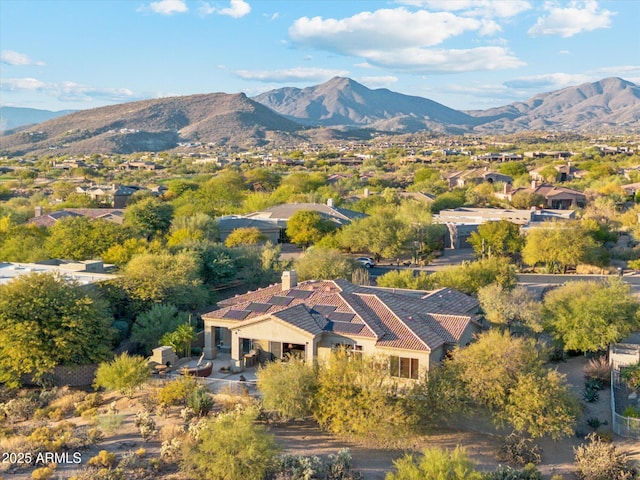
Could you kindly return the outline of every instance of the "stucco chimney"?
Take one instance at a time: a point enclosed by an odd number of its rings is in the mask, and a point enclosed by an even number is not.
[[[362,195],[366,198],[369,197],[370,192],[369,188],[365,188],[364,191],[364,195]]]
[[[328,198],[326,202],[327,206],[333,208],[334,206],[334,199],[332,198]]]
[[[294,270],[289,271],[284,271],[282,275],[282,291],[289,290],[297,286],[298,282],[297,272]]]
[[[35,210],[35,217],[38,217],[43,215],[43,207],[41,206],[36,206],[34,210]]]
[[[507,194],[511,192],[512,188],[510,183],[505,183],[503,189],[503,194]]]
[[[538,185],[536,180],[532,180],[531,183],[531,189],[536,189]]]

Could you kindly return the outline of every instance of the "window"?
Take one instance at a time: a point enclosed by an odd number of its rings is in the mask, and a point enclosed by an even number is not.
[[[331,348],[333,353],[343,348],[349,357],[356,355],[357,358],[362,358],[363,348],[361,345],[356,345],[344,343],[333,343]]]
[[[389,359],[390,375],[396,377],[405,378],[418,379],[419,375],[419,360],[417,359],[403,357],[391,356]]]

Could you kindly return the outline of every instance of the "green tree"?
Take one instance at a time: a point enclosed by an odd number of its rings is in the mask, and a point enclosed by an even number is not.
[[[36,379],[41,379],[57,365],[76,365],[100,362],[108,357],[113,333],[110,328],[113,319],[109,314],[109,307],[91,292],[79,288],[77,284],[56,275],[35,273],[18,277],[0,288],[0,378],[0,382],[13,387],[20,385],[20,377],[24,374],[31,374]]]
[[[521,190],[514,193],[511,200],[511,204],[514,208],[519,209],[528,209],[531,207],[537,207],[545,204],[545,198],[541,195],[531,192]]]
[[[161,344],[170,346],[177,352],[182,350],[183,357],[191,357],[191,342],[197,338],[195,327],[192,325],[184,323],[185,324],[178,325],[174,331],[164,334],[160,340]]]
[[[94,387],[117,391],[131,399],[136,389],[143,385],[148,379],[150,372],[147,362],[143,357],[137,356],[130,356],[125,352],[120,355],[110,362],[104,362],[100,364],[96,372],[94,383]]]
[[[291,242],[300,245],[308,246],[309,244],[317,242],[323,237],[336,229],[336,225],[329,220],[324,218],[316,211],[298,211],[288,220],[287,225],[286,233]]]
[[[153,303],[162,303],[175,305],[178,309],[186,310],[200,306],[206,303],[208,298],[208,292],[203,288],[200,276],[200,266],[197,256],[189,253],[181,253],[173,255],[166,253],[159,254],[148,253],[134,256],[123,270],[120,280],[122,286],[132,299],[138,304],[137,311],[148,310]]]
[[[313,401],[317,386],[317,380],[316,373],[313,367],[305,363],[303,359],[295,357],[291,357],[284,361],[269,362],[257,372],[257,386],[262,396],[263,409],[276,412],[282,420],[302,419],[311,415],[313,411]]]
[[[229,234],[225,240],[225,246],[232,248],[243,245],[255,245],[267,241],[267,237],[256,227],[249,227],[245,228],[239,228],[235,229]]]
[[[459,446],[450,452],[436,447],[424,449],[421,457],[417,458],[412,454],[408,454],[393,462],[395,470],[387,473],[384,480],[483,480],[483,475],[475,469],[475,465],[469,458],[466,450]]]
[[[167,237],[167,244],[171,247],[181,247],[190,242],[207,241],[213,241],[217,240],[218,234],[218,229],[216,221],[208,215],[201,213],[197,213],[189,216],[175,216],[172,222],[169,235]]]
[[[21,262],[32,262],[49,258],[48,253],[44,247],[48,233],[45,228],[38,227],[31,225],[17,225],[10,221],[9,217],[4,217],[0,222],[4,219],[5,227],[0,226],[0,261]]]
[[[544,326],[566,349],[587,352],[593,352],[605,349],[611,344],[619,341],[640,327],[638,316],[639,308],[638,300],[631,294],[630,287],[618,278],[602,282],[585,281],[569,282],[546,294],[543,309]]]
[[[433,274],[433,282],[440,287],[448,287],[456,289],[468,294],[476,294],[480,288],[495,283],[505,288],[512,288],[516,282],[515,267],[511,264],[507,258],[499,257],[493,257],[471,262],[464,262],[459,265],[448,267]]]
[[[465,190],[453,190],[455,191],[446,192],[441,194],[436,197],[430,207],[432,213],[437,213],[445,209],[449,209],[461,207],[466,203]]]
[[[356,358],[347,349],[340,349],[332,354],[326,361],[320,365],[318,376],[318,386],[313,414],[320,427],[335,434],[385,441],[404,436],[412,427],[413,415],[402,401],[396,398],[395,385],[389,372],[387,359],[371,357]]]
[[[624,367],[621,369],[620,376],[632,390],[640,390],[640,363]]]
[[[125,229],[120,225],[106,220],[94,219],[88,217],[80,216],[61,219],[49,228],[49,235],[45,242],[45,247],[51,258],[57,258],[77,260],[86,260],[101,257],[109,248],[126,240],[129,236]]]
[[[257,409],[251,408],[245,410],[228,413],[209,419],[199,435],[199,440],[193,444],[184,444],[182,470],[191,478],[204,480],[208,479],[231,480],[262,480],[275,464],[278,448],[274,439],[266,430],[264,426],[255,423],[258,415]]]
[[[498,169],[500,173],[510,176],[514,178],[524,175],[528,173],[526,166],[521,162],[506,162],[499,165]]]
[[[138,315],[131,329],[131,340],[141,345],[146,352],[150,352],[153,348],[157,347],[162,336],[168,332],[172,332],[180,325],[185,323],[188,319],[187,313],[178,311],[176,307],[172,305],[155,304],[147,311]]]
[[[467,347],[456,349],[444,368],[449,371],[451,383],[458,395],[457,399],[449,398],[453,401],[459,402],[461,408],[472,406],[486,408],[491,414],[498,425],[510,425],[517,431],[535,437],[549,435],[555,439],[573,433],[573,425],[577,411],[577,404],[570,394],[564,378],[555,372],[544,367],[543,359],[532,339],[510,337],[509,333],[492,330],[480,335],[475,342]]]
[[[404,222],[395,217],[394,212],[388,209],[383,209],[368,217],[355,221],[341,229],[337,235],[338,242],[343,249],[354,252],[370,252],[379,261],[382,257],[393,258],[401,252],[408,239],[411,232]]]
[[[508,289],[496,284],[491,284],[478,289],[478,299],[486,317],[492,324],[505,328],[511,332],[522,330],[538,333],[542,332],[542,320],[541,303],[536,301],[530,293],[523,287],[518,286],[512,289]]]
[[[173,215],[173,208],[170,204],[165,203],[154,197],[147,197],[129,206],[125,209],[124,220],[124,224],[130,227],[139,235],[148,238],[159,234],[163,234],[169,229]]]
[[[573,266],[583,263],[591,263],[597,261],[597,244],[591,235],[583,229],[579,223],[573,222],[560,223],[556,222],[547,226],[529,229],[525,237],[525,243],[522,253],[523,262],[533,266],[540,263],[544,263],[548,271],[552,273],[565,271],[568,266]]]
[[[524,244],[524,240],[520,234],[520,227],[514,223],[502,220],[495,222],[489,222],[479,225],[476,232],[472,232],[468,240],[478,257],[514,255],[520,251]]]
[[[404,269],[402,270],[392,270],[384,274],[377,278],[376,284],[381,287],[394,288],[401,288],[417,290],[427,290],[435,287],[435,279],[436,278],[426,272],[420,272],[416,275],[412,269]]]
[[[294,267],[298,274],[299,280],[318,279],[325,279],[350,278],[354,269],[354,263],[350,258],[346,257],[336,250],[313,247],[308,249],[302,256],[295,260]]]

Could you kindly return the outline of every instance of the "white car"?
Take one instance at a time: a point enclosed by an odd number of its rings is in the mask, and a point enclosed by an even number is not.
[[[373,267],[377,264],[376,263],[372,258],[366,257],[359,257],[355,259],[356,262],[362,265],[366,268],[368,269]]]

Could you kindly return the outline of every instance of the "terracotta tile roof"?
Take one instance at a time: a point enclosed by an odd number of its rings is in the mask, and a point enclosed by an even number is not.
[[[122,223],[124,213],[124,209],[103,208],[68,208],[66,209],[60,210],[41,215],[30,219],[28,223],[40,226],[50,227],[63,218],[84,216],[95,219],[103,218],[103,219],[117,223]]]
[[[330,281],[311,281],[303,282],[289,290],[282,291],[281,284],[272,285],[262,289],[219,302],[221,308],[203,315],[204,320],[220,318],[236,321],[238,327],[260,321],[271,316],[315,336],[327,332],[340,333],[347,336],[367,337],[376,339],[376,345],[408,350],[431,351],[445,344],[455,344],[473,320],[478,301],[462,293],[447,288],[428,293],[422,297],[358,286],[344,280]]]

